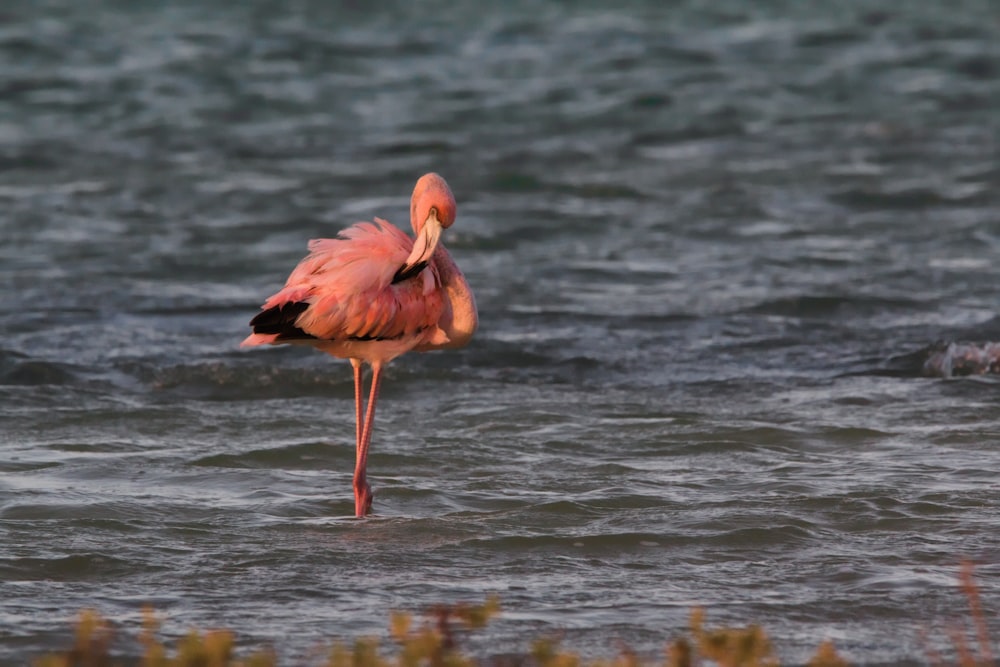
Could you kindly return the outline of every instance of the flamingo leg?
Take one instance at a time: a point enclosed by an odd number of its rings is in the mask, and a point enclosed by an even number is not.
[[[372,367],[372,376],[369,397],[357,457],[353,483],[355,494],[356,517],[362,517],[370,513],[373,497],[371,488],[366,479],[366,472],[368,453],[373,431],[375,410],[381,379],[382,366],[380,362],[373,362]]]
[[[351,358],[350,361],[353,367],[356,422],[356,456],[360,454],[361,442],[363,423],[363,390],[362,367],[362,360]]]

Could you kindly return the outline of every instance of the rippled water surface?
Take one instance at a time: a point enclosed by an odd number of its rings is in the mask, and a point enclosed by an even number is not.
[[[1000,383],[992,376],[940,379],[921,375],[922,351],[937,340],[1000,341],[1000,16],[991,2],[844,3],[630,3],[620,9],[525,1],[500,4],[297,2],[42,2],[0,9],[0,661],[14,665],[69,641],[68,620],[79,607],[96,606],[127,632],[138,627],[146,602],[160,610],[168,637],[193,626],[230,626],[245,648],[270,645],[294,663],[328,638],[385,633],[388,610],[500,596],[506,611],[480,638],[480,655],[524,651],[530,636],[561,631],[568,647],[608,656],[624,641],[650,657],[685,627],[691,607],[706,606],[710,623],[762,623],[785,661],[805,661],[824,637],[856,663],[924,659],[920,627],[942,630],[966,608],[956,580],[960,558],[973,558],[987,605],[1000,599]],[[306,349],[238,350],[250,317],[304,253],[306,242],[377,214],[405,227],[412,182],[431,169],[450,180],[460,217],[445,239],[479,298],[481,329],[467,349],[400,358],[387,371],[370,464],[377,513],[369,521],[352,519],[353,389],[349,365]]]

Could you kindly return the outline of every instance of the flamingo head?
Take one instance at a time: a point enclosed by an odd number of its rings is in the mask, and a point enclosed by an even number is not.
[[[436,173],[427,173],[418,180],[411,198],[411,224],[416,235],[412,251],[404,263],[395,274],[393,282],[399,282],[418,274],[429,262],[439,242],[442,231],[453,224],[456,216],[456,201],[446,181]]]
[[[417,181],[411,199],[411,223],[415,233],[420,234],[423,228],[432,218],[436,220],[442,228],[449,228],[453,223],[456,216],[456,203],[450,188],[445,180],[436,173],[427,173]]]

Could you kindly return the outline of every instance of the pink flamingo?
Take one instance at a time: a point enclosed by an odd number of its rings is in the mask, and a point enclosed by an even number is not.
[[[291,273],[284,287],[265,302],[260,313],[250,321],[253,331],[240,346],[289,343],[310,345],[336,357],[349,359],[353,367],[356,411],[356,463],[353,480],[356,517],[369,514],[374,496],[365,475],[382,370],[387,362],[411,350],[424,351],[464,347],[479,325],[474,296],[463,275],[440,240],[441,232],[452,225],[456,216],[456,201],[445,179],[431,172],[418,179],[411,198],[410,214],[415,240],[384,220],[375,217],[375,222],[360,222],[340,232],[336,238],[310,240],[309,253]],[[368,403],[364,411],[362,369],[364,362],[373,368]]]

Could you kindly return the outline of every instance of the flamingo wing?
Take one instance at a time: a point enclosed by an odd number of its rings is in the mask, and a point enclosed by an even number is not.
[[[390,340],[417,335],[440,320],[443,303],[437,289],[439,280],[435,269],[422,271],[408,279],[398,280],[398,273],[412,248],[413,240],[395,227],[377,218],[375,223],[359,223],[344,230],[335,239],[315,239],[308,244],[310,252],[291,273],[284,288],[267,300],[262,311],[251,322],[254,332],[246,344],[317,340],[328,341],[350,340],[357,341]]]

